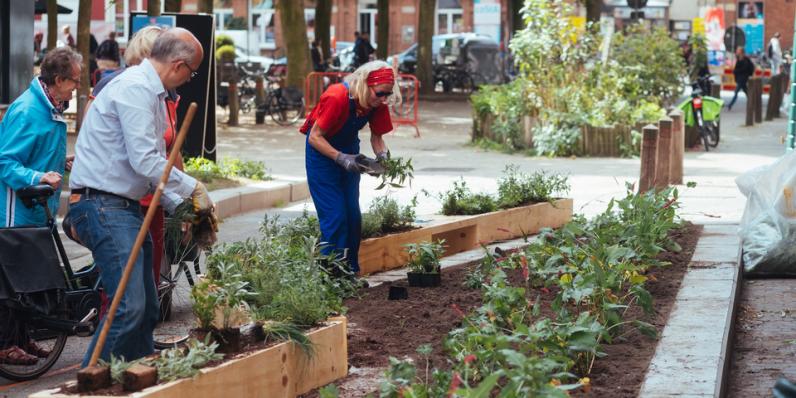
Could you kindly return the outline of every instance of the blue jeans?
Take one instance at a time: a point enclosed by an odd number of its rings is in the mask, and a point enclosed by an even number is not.
[[[111,300],[114,296],[143,220],[138,202],[113,195],[91,192],[82,196],[80,201],[70,204],[69,216],[79,238],[92,253],[95,262],[99,270],[102,287]],[[110,354],[131,361],[153,353],[153,331],[158,320],[159,304],[152,272],[152,240],[148,235],[139,253],[108,334],[100,356],[103,360],[110,361]],[[87,366],[107,316],[100,323],[98,331],[94,336],[81,366]]]

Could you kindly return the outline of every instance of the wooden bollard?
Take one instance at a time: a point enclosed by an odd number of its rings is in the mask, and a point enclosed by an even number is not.
[[[265,113],[259,111],[260,106],[264,104],[265,100],[264,77],[258,75],[255,79],[255,103],[256,107],[255,110],[255,124],[263,124],[265,117]]]
[[[123,389],[126,391],[139,391],[156,384],[157,382],[157,368],[138,364],[136,364],[131,366],[123,372],[122,379]]]
[[[652,188],[655,180],[658,134],[658,127],[650,124],[642,128],[641,165],[639,184],[639,193],[643,193]]]
[[[78,390],[82,392],[86,392],[108,387],[111,385],[111,374],[109,366],[102,366],[96,365],[86,367],[78,371],[77,374]]]
[[[655,188],[661,190],[665,188],[669,185],[670,175],[670,169],[672,153],[672,136],[673,120],[667,117],[665,117],[659,120],[658,127],[659,131],[658,136],[655,177],[654,184]]]
[[[754,102],[754,87],[753,78],[748,80],[747,85],[746,95],[747,99],[746,104],[746,113],[745,126],[754,126],[754,111],[755,107]]]
[[[769,97],[766,105],[765,120],[769,121],[774,119],[774,113],[778,111],[778,107],[777,102],[779,86],[778,82],[779,78],[778,75],[773,75],[770,80],[770,86]]]
[[[669,173],[669,183],[672,185],[678,185],[683,184],[684,156],[685,143],[684,114],[680,109],[675,109],[668,115],[672,122],[671,147],[671,153]]]
[[[239,106],[239,102],[237,85],[237,81],[233,80],[229,82],[228,93],[229,97],[229,117],[227,123],[230,126],[238,126]]]
[[[762,108],[762,98],[763,88],[762,79],[757,78],[755,84],[755,102],[754,100],[755,107],[754,112],[755,110],[755,123],[762,123],[763,119]]]

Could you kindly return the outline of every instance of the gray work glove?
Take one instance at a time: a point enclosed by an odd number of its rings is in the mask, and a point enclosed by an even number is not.
[[[389,151],[383,151],[376,154],[376,160],[380,162],[383,160],[387,160],[389,157]]]
[[[363,170],[357,162],[357,158],[364,158],[365,156],[361,154],[346,154],[341,152],[336,156],[335,162],[347,171],[354,173],[361,173]]]
[[[386,171],[384,167],[379,160],[366,157],[367,156],[362,156],[361,158],[357,157],[357,162],[359,165],[362,172],[366,173],[372,176],[378,176],[382,174]]]

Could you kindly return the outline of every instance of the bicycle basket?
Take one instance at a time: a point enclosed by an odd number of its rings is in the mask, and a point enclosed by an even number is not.
[[[60,265],[60,259],[56,250],[55,243],[49,227],[16,227],[12,228],[0,228],[0,300],[5,301],[7,305],[23,310],[32,311],[43,314],[50,314],[55,310],[63,295],[66,285],[65,278]]]
[[[716,98],[707,96],[703,96],[702,99],[703,103],[702,107],[703,117],[704,121],[713,121],[719,119],[721,110],[723,106],[723,100]],[[692,98],[687,99],[677,106],[684,114],[685,125],[690,127],[695,125],[695,121],[691,105]]]

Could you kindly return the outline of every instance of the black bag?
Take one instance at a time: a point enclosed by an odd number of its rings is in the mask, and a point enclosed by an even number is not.
[[[50,315],[58,308],[58,304],[62,299],[66,285],[65,278],[52,234],[49,227],[26,227],[0,228],[0,298],[7,306],[25,311],[34,311],[40,314]]]

